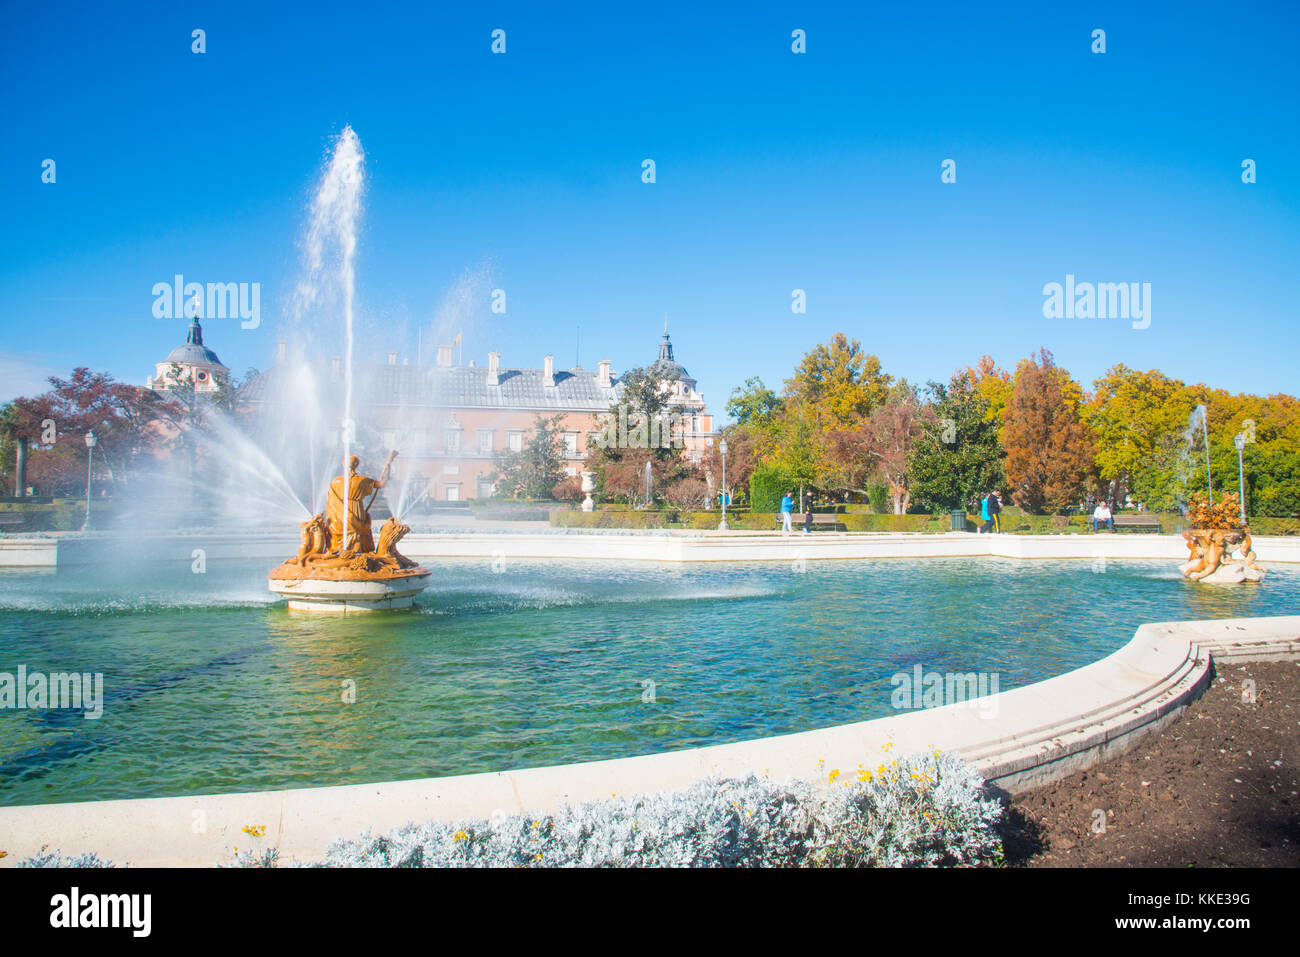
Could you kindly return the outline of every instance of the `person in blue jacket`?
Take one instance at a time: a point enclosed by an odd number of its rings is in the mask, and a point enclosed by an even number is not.
[[[794,505],[793,492],[791,491],[786,493],[782,499],[780,508],[782,520],[782,530],[783,534],[792,534],[792,514]]]
[[[981,497],[980,511],[981,523],[979,531],[984,533],[990,530],[992,523],[990,511],[990,497],[987,493]]]

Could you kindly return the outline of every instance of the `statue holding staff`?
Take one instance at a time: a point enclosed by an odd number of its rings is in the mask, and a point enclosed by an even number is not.
[[[371,553],[375,551],[369,508],[378,492],[388,481],[393,460],[397,453],[394,449],[390,454],[378,479],[356,474],[361,460],[355,454],[344,460],[345,474],[335,477],[329,485],[326,514],[329,536],[329,548],[331,552]]]

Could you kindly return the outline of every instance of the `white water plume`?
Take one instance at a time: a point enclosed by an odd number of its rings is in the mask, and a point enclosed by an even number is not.
[[[364,154],[359,139],[350,126],[345,126],[335,143],[330,160],[323,174],[311,204],[310,220],[304,243],[304,274],[297,287],[294,299],[294,317],[301,320],[321,302],[327,301],[327,292],[334,290],[342,300],[344,331],[343,375],[344,389],[342,428],[345,463],[349,459],[355,432],[353,397],[355,258],[364,184]],[[345,508],[344,541],[348,536],[347,512]]]

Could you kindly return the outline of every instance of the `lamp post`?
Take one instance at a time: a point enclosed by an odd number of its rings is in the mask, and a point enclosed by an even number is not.
[[[1246,524],[1246,515],[1244,491],[1244,476],[1243,453],[1246,437],[1244,433],[1238,433],[1234,438],[1234,444],[1238,452],[1239,460],[1239,493],[1241,512],[1241,522],[1244,527]]]
[[[719,530],[728,530],[728,525],[726,517],[727,498],[726,479],[726,466],[727,444],[725,437],[722,437],[719,443],[719,449],[722,457],[721,494],[721,498],[722,518],[719,526]]]
[[[93,450],[96,444],[96,438],[92,430],[87,432],[85,439],[85,443],[88,450],[88,465],[85,519],[82,530],[86,531],[91,529],[91,500],[93,465]]]

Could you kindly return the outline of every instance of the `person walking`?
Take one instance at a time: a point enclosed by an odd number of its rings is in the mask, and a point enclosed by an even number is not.
[[[781,501],[780,509],[782,520],[782,533],[787,535],[792,533],[792,515],[794,504],[792,491],[787,491]]]
[[[815,501],[815,496],[810,492],[807,498],[803,525],[805,534],[809,534],[811,531],[813,512]]]
[[[990,495],[988,501],[988,508],[994,533],[1000,533],[1000,513],[1001,509],[1000,496],[1000,491],[995,489]]]
[[[980,514],[981,522],[978,532],[982,534],[990,530],[991,523],[989,495],[986,494],[981,497],[980,504]]]

